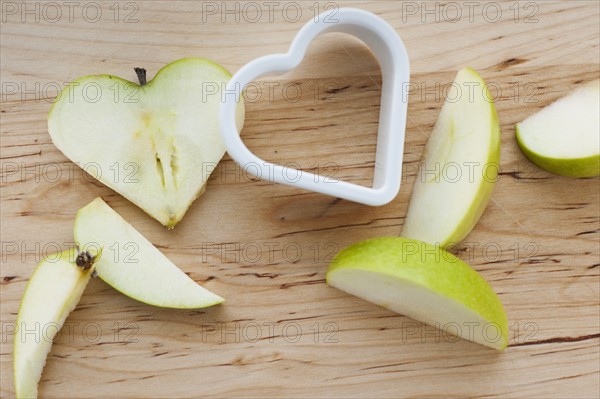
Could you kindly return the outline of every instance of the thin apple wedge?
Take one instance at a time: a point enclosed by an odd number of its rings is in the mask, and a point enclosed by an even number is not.
[[[99,277],[114,288],[133,299],[155,306],[173,308],[203,308],[222,303],[224,299],[200,286],[168,259],[151,243],[100,198],[98,198],[79,210],[76,217],[74,230],[75,240],[81,248],[103,248],[103,255],[96,260],[96,271]],[[119,255],[112,251],[117,248],[121,251]]]
[[[79,253],[74,249],[49,256],[38,265],[28,283],[19,309],[13,354],[14,364],[14,383],[17,398],[36,398],[38,393],[38,385],[47,356],[51,348],[53,339],[64,323],[67,317],[76,306],[80,299],[90,279],[93,269],[94,256],[86,252]]]
[[[600,175],[600,80],[595,80],[583,86],[531,116],[516,126],[516,137],[521,149],[528,159],[541,168],[555,174],[571,177],[594,177]]]
[[[469,234],[483,213],[491,197],[496,181],[499,167],[500,147],[500,133],[499,122],[491,95],[484,80],[473,69],[465,68],[458,73],[450,89],[435,126],[426,146],[411,198],[407,214],[401,235],[445,247],[456,245]]]
[[[145,70],[140,85],[111,75],[94,75],[81,78],[67,86],[57,98],[48,116],[48,130],[53,142],[66,156],[104,184],[121,194],[168,228],[173,228],[182,218],[193,201],[203,192],[208,178],[226,151],[219,132],[218,115],[223,96],[223,89],[231,76],[224,68],[208,60],[199,58],[186,58],[174,62],[161,69],[151,81],[145,82]],[[239,129],[243,125],[244,113],[243,101],[239,106],[236,119]]]
[[[353,245],[338,253],[329,267],[326,278],[328,284],[343,291],[468,340],[502,351],[508,345],[508,325],[507,318],[500,300],[485,280],[467,264],[440,248],[420,241],[399,237],[382,237],[364,241]]]

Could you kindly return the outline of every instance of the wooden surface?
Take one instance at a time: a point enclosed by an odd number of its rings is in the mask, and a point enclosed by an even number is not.
[[[594,1],[501,3],[500,19],[494,8],[479,6],[470,13],[468,4],[457,2],[462,18],[442,3],[423,4],[390,2],[346,3],[373,11],[388,20],[402,36],[411,59],[411,90],[404,162],[404,181],[399,196],[388,206],[373,208],[249,178],[226,156],[210,180],[206,194],[196,201],[180,225],[170,232],[113,191],[89,179],[51,144],[45,120],[57,87],[87,74],[108,73],[134,80],[133,66],[146,66],[150,77],[167,62],[186,56],[208,57],[234,71],[257,56],[286,50],[296,31],[314,15],[315,2],[296,2],[282,15],[285,2],[276,5],[270,22],[268,6],[260,2],[261,19],[241,2],[239,23],[207,2],[118,2],[120,13],[115,23],[113,1],[104,5],[101,19],[93,24],[95,10],[78,3],[69,22],[68,7],[61,2],[62,19],[52,24],[56,11],[40,8],[40,21],[4,4],[1,28],[1,132],[2,190],[1,215],[2,257],[0,282],[2,338],[0,357],[1,397],[14,396],[12,377],[12,330],[25,285],[40,256],[71,243],[73,218],[77,209],[100,195],[195,280],[228,299],[224,305],[201,311],[174,311],[145,306],[114,291],[99,279],[92,281],[50,353],[40,386],[41,397],[463,397],[598,397],[600,393],[599,178],[578,180],[553,176],[531,165],[517,149],[513,125],[576,86],[599,77],[599,3]],[[419,158],[443,102],[444,87],[464,65],[474,67],[492,87],[502,127],[501,174],[491,202],[478,225],[456,252],[489,281],[505,305],[511,330],[510,347],[502,354],[468,342],[455,340],[411,320],[327,287],[324,280],[328,259],[345,245],[370,237],[400,234]],[[244,140],[261,156],[276,162],[295,162],[305,169],[330,174],[333,162],[338,177],[369,185],[372,171],[381,79],[377,64],[361,44],[348,37],[334,34],[317,39],[300,68],[282,77],[260,80],[279,83],[272,100],[266,95],[248,105]],[[281,87],[298,82],[303,93],[297,102],[284,100]],[[295,23],[294,5],[302,5],[302,17]]]

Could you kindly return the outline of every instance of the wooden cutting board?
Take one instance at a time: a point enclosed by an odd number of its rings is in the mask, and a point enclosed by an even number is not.
[[[26,283],[40,257],[70,245],[75,211],[100,195],[196,281],[228,299],[222,306],[198,311],[176,311],[146,306],[120,294],[98,279],[93,280],[52,348],[40,385],[40,397],[464,397],[599,397],[600,281],[600,179],[563,179],[531,165],[517,148],[513,125],[580,85],[599,77],[600,5],[596,1],[471,3],[409,2],[343,2],[378,13],[393,25],[404,41],[411,59],[411,84],[402,189],[391,205],[374,208],[253,179],[226,156],[210,179],[207,192],[195,202],[181,224],[170,232],[116,193],[89,178],[54,147],[47,132],[46,117],[58,89],[82,75],[105,73],[135,80],[134,67],[146,67],[150,78],[163,65],[181,57],[198,56],[213,59],[233,72],[257,56],[286,51],[296,31],[318,11],[334,10],[335,2],[191,2],[142,1],[71,4],[3,1],[1,31],[1,235],[1,397],[13,397],[12,366],[13,327]],[[502,127],[501,173],[492,200],[478,225],[455,252],[481,273],[498,293],[509,315],[510,347],[502,354],[448,335],[328,287],[324,280],[329,258],[346,245],[370,237],[400,234],[420,157],[456,71],[466,65],[475,68],[489,84],[495,100]],[[297,71],[258,82],[258,96],[248,103],[243,139],[260,157],[366,185],[372,177],[381,79],[377,63],[361,43],[343,35],[331,34],[318,39]]]

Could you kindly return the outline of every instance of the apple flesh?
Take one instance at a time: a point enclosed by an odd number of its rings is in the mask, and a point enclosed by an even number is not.
[[[528,159],[541,168],[555,174],[571,177],[594,177],[600,175],[600,80],[595,80],[583,86],[531,116],[516,126],[516,137],[521,149]]]
[[[67,86],[58,97],[49,114],[48,129],[54,143],[66,156],[104,184],[121,194],[168,228],[173,228],[182,218],[193,201],[203,192],[208,179],[225,152],[219,129],[218,116],[224,88],[231,75],[219,65],[205,59],[187,58],[173,62],[161,69],[152,81],[141,85],[110,75],[97,75],[84,77]],[[241,102],[236,116],[239,129],[243,125],[244,109]]]
[[[154,306],[185,309],[192,308],[202,308],[222,303],[224,299],[199,285],[168,259],[151,243],[100,198],[97,198],[89,204],[79,210],[76,217],[74,230],[75,240],[81,248],[103,249],[102,255],[95,261],[96,271],[100,278],[117,290],[134,299]]]
[[[38,393],[38,385],[47,356],[51,349],[53,339],[70,313],[77,305],[90,279],[93,269],[94,256],[88,253],[79,253],[74,249],[49,256],[40,262],[29,281],[22,299],[18,315],[13,354],[14,360],[14,383],[17,398],[36,398]]]
[[[500,150],[500,133],[499,122],[491,95],[483,79],[473,69],[467,68],[459,71],[451,87],[436,124],[425,148],[401,235],[445,247],[453,246],[466,237],[477,223],[490,199],[496,182],[499,164]]]
[[[350,294],[468,340],[502,351],[508,344],[508,325],[507,318],[500,300],[485,280],[467,264],[439,247],[415,240],[401,237],[382,237],[364,241],[353,245],[341,251],[333,260],[328,270],[326,278],[328,284]]]

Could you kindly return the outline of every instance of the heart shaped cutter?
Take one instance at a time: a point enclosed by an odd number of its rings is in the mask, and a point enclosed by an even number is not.
[[[400,189],[408,97],[408,87],[410,74],[408,57],[404,44],[396,32],[387,22],[376,15],[363,10],[350,8],[340,8],[333,18],[330,12],[324,13],[314,20],[309,21],[297,34],[286,54],[276,54],[260,57],[243,66],[229,81],[223,96],[223,104],[220,111],[220,121],[221,133],[228,152],[233,159],[246,170],[252,169],[259,178],[353,201],[373,206],[385,205],[394,199]],[[236,105],[241,101],[243,89],[252,81],[265,75],[280,75],[297,67],[302,61],[310,43],[319,35],[328,32],[338,32],[352,35],[363,41],[372,50],[379,62],[382,73],[382,89],[374,176],[372,188],[321,176],[265,161],[256,156],[244,145],[235,122]]]

